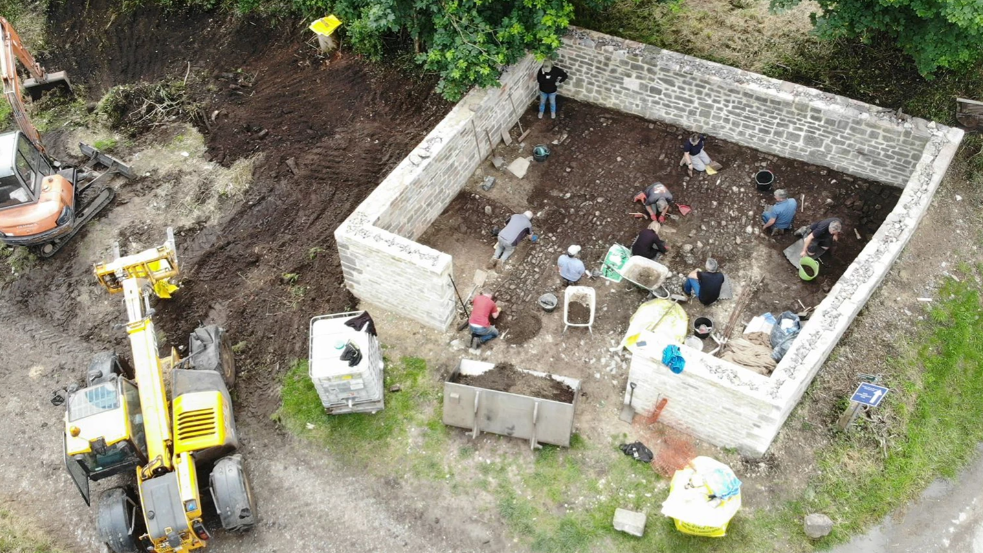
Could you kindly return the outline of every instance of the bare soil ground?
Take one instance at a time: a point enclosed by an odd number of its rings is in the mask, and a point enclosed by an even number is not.
[[[222,535],[214,543],[216,551],[446,551],[511,549],[499,524],[459,505],[464,499],[450,496],[434,509],[417,483],[363,478],[283,433],[269,417],[279,404],[279,378],[292,360],[306,353],[306,326],[311,315],[344,310],[354,303],[342,283],[332,231],[451,107],[433,92],[435,80],[411,78],[392,68],[377,68],[349,55],[324,60],[289,21],[276,29],[205,13],[178,15],[142,8],[126,13],[111,1],[53,3],[48,27],[68,30],[44,62],[67,72],[94,101],[110,86],[142,80],[185,79],[206,118],[197,120],[199,130],[170,125],[126,140],[114,153],[131,162],[141,178],[116,182],[119,200],[56,257],[29,270],[0,291],[0,356],[6,360],[0,373],[8,443],[0,452],[4,474],[0,497],[37,522],[58,541],[78,551],[103,551],[95,532],[95,510],[87,509],[63,470],[61,411],[48,402],[53,391],[79,381],[93,352],[115,347],[126,353],[125,335],[111,327],[124,316],[119,303],[94,284],[91,264],[107,258],[116,239],[130,252],[161,242],[166,226],[175,225],[184,278],[176,299],[156,305],[160,346],[183,346],[188,332],[200,323],[222,323],[238,343],[239,386],[236,391],[236,414],[254,490],[262,506],[260,527],[246,537]],[[71,159],[75,135],[59,131],[47,136],[58,158]]]
[[[487,283],[511,309],[511,317],[524,318],[539,310],[535,300],[548,290],[562,299],[562,284],[554,263],[570,244],[582,245],[581,257],[589,270],[598,270],[609,247],[617,242],[628,247],[650,220],[630,217],[643,209],[630,199],[655,180],[665,183],[677,203],[691,206],[693,211],[684,217],[675,208],[660,233],[671,251],[658,260],[674,273],[665,285],[671,293],[680,293],[685,276],[713,256],[733,283],[735,299],[752,282],[764,279],[741,315],[743,323],[764,312],[801,311],[804,306],[816,306],[861,250],[896,203],[901,191],[801,162],[781,158],[711,138],[707,146],[708,154],[726,167],[714,177],[701,172],[691,179],[679,166],[681,144],[690,131],[574,101],[564,101],[557,120],[536,120],[534,108],[524,114],[524,126],[533,130],[523,144],[502,145],[495,151],[509,163],[515,158],[529,156],[534,144],[547,144],[553,152],[544,163],[534,163],[522,181],[486,162],[420,241],[454,256],[456,281],[469,283],[475,269],[483,269],[494,247],[493,227],[501,228],[512,213],[534,210],[533,231],[542,238],[535,244],[525,242]],[[754,174],[764,167],[776,174],[775,188],[785,188],[803,206],[794,222],[799,226],[837,215],[845,222],[845,236],[825,258],[818,279],[805,283],[781,252],[798,239],[788,234],[774,238],[760,232],[762,211],[774,203],[773,193],[756,191]],[[621,334],[627,328],[628,319],[648,293],[626,281],[616,285],[603,279],[584,279],[578,284],[595,288],[598,296],[594,332]],[[736,303],[723,300],[707,308],[695,301],[684,305],[691,319],[708,315],[722,330]],[[477,186],[489,174],[498,180],[489,192]],[[511,332],[504,340],[514,344]]]
[[[490,370],[479,375],[465,375],[457,372],[450,381],[465,385],[546,399],[566,403],[572,403],[575,395],[573,389],[560,381],[547,377],[541,377],[517,370],[512,363],[498,363]]]

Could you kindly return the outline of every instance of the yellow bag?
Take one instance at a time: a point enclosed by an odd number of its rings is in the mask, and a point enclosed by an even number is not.
[[[706,537],[724,537],[729,523],[741,506],[741,497],[739,492],[723,500],[709,498],[713,493],[703,476],[711,471],[724,469],[730,471],[729,467],[713,459],[706,457],[697,457],[685,468],[675,472],[670,484],[670,494],[662,506],[662,514],[673,518],[676,529],[685,534]]]

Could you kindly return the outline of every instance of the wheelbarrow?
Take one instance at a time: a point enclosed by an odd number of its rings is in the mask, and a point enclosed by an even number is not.
[[[596,290],[590,287],[578,286],[570,286],[565,289],[564,296],[564,333],[568,327],[586,327],[592,335],[592,325],[594,321],[596,309]],[[587,321],[580,321],[572,322],[569,313],[571,303],[579,303],[587,307],[589,314]]]
[[[669,269],[663,265],[647,258],[640,256],[631,256],[619,272],[624,279],[650,292],[655,298],[668,299],[670,294],[663,284],[671,274]]]

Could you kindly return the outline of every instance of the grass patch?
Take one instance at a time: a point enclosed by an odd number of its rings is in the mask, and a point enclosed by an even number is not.
[[[0,509],[0,551],[7,553],[64,553],[61,549],[57,548],[42,532],[38,531],[5,509]]]
[[[110,151],[118,145],[118,140],[114,137],[109,137],[111,138],[101,139],[94,142],[93,147],[104,152]]]
[[[321,445],[348,463],[379,469],[386,474],[400,468],[417,477],[446,478],[450,471],[443,460],[448,430],[443,426],[441,409],[442,387],[428,375],[426,361],[407,357],[386,364],[384,389],[397,385],[402,389],[395,393],[386,393],[386,408],[375,414],[329,415],[325,413],[315,389],[308,375],[307,360],[298,360],[284,378],[282,392],[282,404],[274,417],[291,432]]]
[[[817,511],[827,512],[837,523],[831,541],[840,541],[876,522],[917,495],[936,477],[953,477],[974,456],[977,446],[983,439],[983,372],[983,319],[981,315],[979,270],[965,272],[961,282],[949,279],[942,286],[940,296],[917,340],[893,364],[892,379],[885,383],[892,389],[882,417],[897,420],[883,449],[880,445],[879,429],[861,425],[858,431],[840,436],[832,447],[821,452],[819,462],[821,472],[810,485],[806,501],[794,506],[798,512]]]

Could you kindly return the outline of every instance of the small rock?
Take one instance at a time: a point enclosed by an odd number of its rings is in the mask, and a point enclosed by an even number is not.
[[[697,250],[698,249],[702,249],[704,246],[702,242],[698,241],[696,245]]]
[[[485,214],[488,215],[492,215],[492,213],[493,211],[491,206],[490,205],[486,205],[484,209]]]
[[[814,513],[805,517],[803,527],[805,534],[812,539],[819,539],[830,534],[833,527],[833,521],[827,515],[823,514]]]
[[[735,240],[736,244],[739,245],[742,243],[740,237],[736,237]]]
[[[631,511],[619,508],[617,508],[613,520],[613,525],[616,530],[624,532],[639,537],[643,536],[646,520],[646,514],[644,513]]]
[[[495,169],[501,170],[502,168],[505,164],[505,162],[503,158],[499,156],[496,156],[492,158],[492,163]]]
[[[753,233],[753,227],[749,225],[749,226],[746,227],[745,232],[746,234],[750,234],[749,235]]]
[[[682,253],[687,253],[691,252],[694,248],[694,246],[690,244],[684,244],[681,248]]]
[[[963,198],[959,195],[955,195],[956,202],[957,201],[961,201],[962,199]]]
[[[389,392],[394,393],[401,391],[401,386],[397,385],[393,385],[389,388]]]

